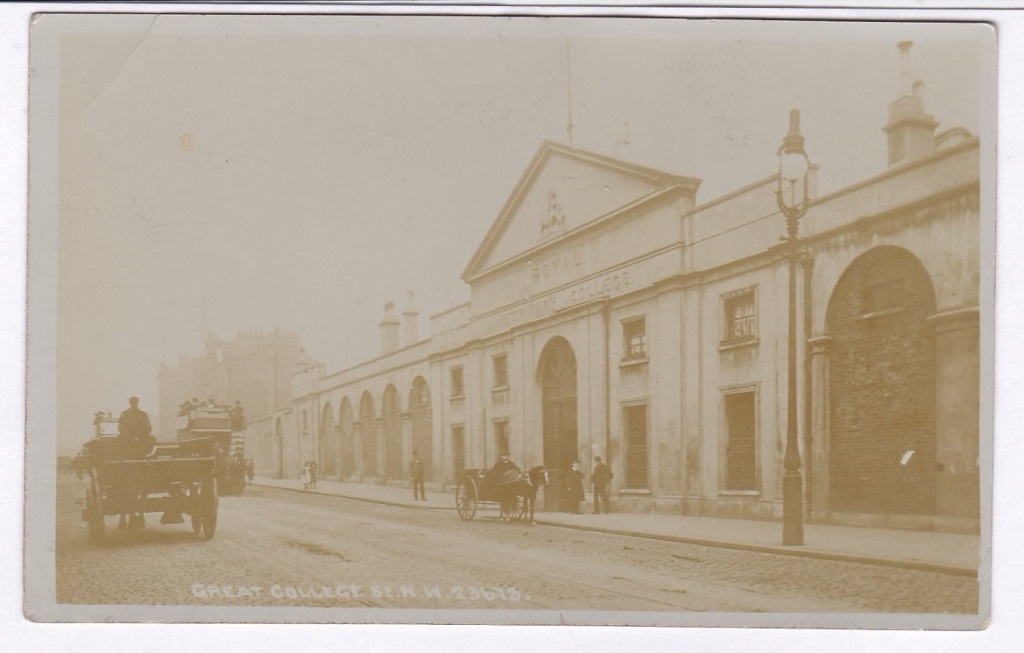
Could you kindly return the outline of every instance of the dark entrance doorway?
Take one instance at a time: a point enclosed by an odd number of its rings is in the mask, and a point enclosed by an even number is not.
[[[548,342],[540,358],[539,373],[542,390],[544,464],[549,471],[549,482],[545,489],[544,509],[550,511],[559,511],[563,509],[566,483],[566,474],[573,462],[577,462],[578,442],[577,417],[577,369],[575,356],[572,347],[564,338],[556,337]]]

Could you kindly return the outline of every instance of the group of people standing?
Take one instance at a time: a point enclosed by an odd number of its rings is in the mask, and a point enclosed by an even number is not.
[[[601,456],[595,456],[593,469],[591,473],[591,480],[594,502],[594,514],[605,513],[610,513],[609,494],[609,487],[614,475],[610,468],[603,461]],[[585,477],[578,462],[574,462],[565,475],[563,502],[563,511],[575,514],[582,514],[581,505],[585,499],[584,481]],[[508,451],[502,451],[498,460],[489,472],[489,476],[494,479],[508,480],[505,475],[509,472],[517,472],[521,469],[511,460]]]
[[[600,514],[602,505],[606,514],[610,512],[608,489],[614,474],[600,456],[595,456],[591,476],[594,504],[594,514]],[[580,504],[585,500],[584,485],[584,475],[578,462],[574,462],[567,474],[566,481],[565,507],[567,512],[574,514],[582,514]]]

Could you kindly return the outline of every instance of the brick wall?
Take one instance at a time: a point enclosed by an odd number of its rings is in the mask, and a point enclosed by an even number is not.
[[[841,512],[879,512],[899,514],[934,514],[936,491],[935,381],[936,377],[934,326],[926,319],[936,311],[931,279],[918,260],[904,250],[893,247],[877,247],[857,259],[844,274],[837,285],[828,307],[827,326],[832,339],[830,384],[831,440],[829,444],[830,510]]]

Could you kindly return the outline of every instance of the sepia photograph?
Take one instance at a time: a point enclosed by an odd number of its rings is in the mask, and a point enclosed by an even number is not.
[[[37,622],[492,624],[979,630],[991,616],[996,104],[996,30],[981,22],[774,20],[552,16],[72,14],[36,13],[29,28],[28,317],[24,617]]]

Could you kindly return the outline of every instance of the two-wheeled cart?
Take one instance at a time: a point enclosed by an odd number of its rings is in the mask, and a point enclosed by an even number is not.
[[[495,477],[486,469],[467,469],[456,489],[455,497],[457,513],[462,520],[472,520],[476,515],[478,508],[490,506],[499,508],[499,516],[503,521],[522,520],[526,510],[526,499],[520,494],[509,496],[502,492],[503,479]]]

